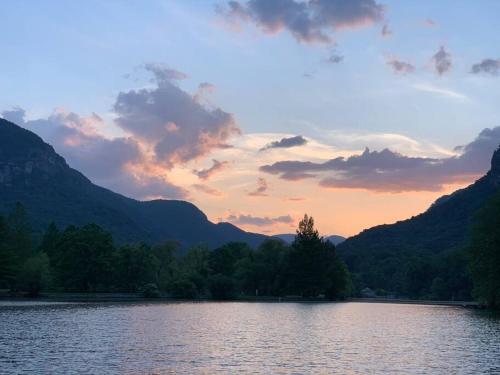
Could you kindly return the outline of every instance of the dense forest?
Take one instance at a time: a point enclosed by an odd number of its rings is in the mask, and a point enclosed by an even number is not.
[[[254,250],[244,243],[231,242],[210,251],[204,246],[195,246],[183,252],[178,243],[170,241],[153,246],[142,243],[115,246],[112,235],[93,223],[80,228],[71,225],[61,232],[53,223],[49,226],[42,238],[34,245],[26,212],[20,204],[4,219],[0,217],[0,288],[8,288],[13,292],[36,296],[45,291],[78,292],[138,292],[147,297],[200,298],[231,299],[243,296],[279,296],[292,295],[308,298],[342,299],[350,294],[350,276],[345,266],[337,257],[334,245],[320,237],[314,226],[314,220],[306,216],[300,223],[294,242],[289,246],[279,239],[269,239]]]
[[[351,268],[353,260],[348,253],[339,252],[339,256],[344,260],[351,270],[354,294],[360,294],[366,288],[370,288],[373,295],[381,297],[385,296],[403,298],[434,300],[476,300],[491,307],[500,308],[500,190],[472,215],[469,228],[464,229],[468,238],[465,245],[452,247],[440,252],[432,252],[405,248],[403,239],[399,249],[378,249],[372,252],[365,251],[357,255],[355,266]],[[379,242],[384,243],[383,236]],[[429,241],[425,237],[422,242]]]
[[[468,249],[468,253],[470,261],[470,268],[474,284],[473,294],[475,298],[491,307],[500,309],[500,191],[477,213],[475,222],[472,228],[472,236],[471,243]]]
[[[0,216],[0,289],[9,289],[11,293],[36,296],[45,291],[68,292],[126,292],[141,293],[146,297],[152,297],[232,299],[251,296],[293,296],[308,298],[342,299],[351,296],[361,296],[364,288],[382,284],[388,289],[374,288],[377,296],[441,300],[465,300],[473,298],[492,307],[500,308],[500,193],[497,193],[475,216],[470,245],[435,255],[414,254],[403,252],[389,256],[384,263],[366,261],[361,273],[350,274],[345,264],[339,257],[333,244],[319,236],[312,218],[306,215],[300,223],[293,243],[289,245],[279,239],[268,239],[254,250],[244,243],[230,242],[213,250],[201,245],[185,249],[173,240],[152,246],[142,243],[115,245],[111,234],[94,223],[81,227],[70,226],[61,231],[52,223],[39,240],[33,238],[27,213],[20,203],[6,218]]]

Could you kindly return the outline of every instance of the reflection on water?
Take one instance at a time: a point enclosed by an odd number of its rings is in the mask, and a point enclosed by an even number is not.
[[[349,303],[327,304],[272,303],[159,303],[155,304],[94,304],[11,306],[0,305],[0,373],[69,374],[157,374],[184,373],[188,374],[239,373],[291,374],[316,373],[365,374],[369,373],[460,374],[500,373],[500,321],[485,314],[459,308],[410,305]]]

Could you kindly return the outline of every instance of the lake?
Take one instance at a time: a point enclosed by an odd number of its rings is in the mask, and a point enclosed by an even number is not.
[[[367,303],[183,303],[69,304],[0,302],[0,374],[176,374],[253,373],[276,374],[332,373],[347,374],[430,374],[463,374],[500,373],[500,320],[484,312],[454,307]]]

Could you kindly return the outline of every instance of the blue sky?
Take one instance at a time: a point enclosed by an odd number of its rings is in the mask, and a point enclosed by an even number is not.
[[[183,91],[194,95],[200,83],[207,82],[216,87],[203,103],[208,108],[219,108],[232,115],[244,139],[235,139],[234,144],[262,143],[294,135],[302,135],[319,145],[311,153],[313,160],[360,153],[365,146],[378,151],[385,147],[406,155],[435,156],[438,147],[443,157],[458,145],[469,144],[483,129],[500,126],[500,77],[488,73],[471,74],[471,66],[487,59],[500,59],[499,1],[366,1],[384,6],[383,18],[362,26],[325,30],[335,43],[322,44],[297,41],[286,26],[267,33],[255,22],[242,19],[227,19],[215,10],[217,6],[227,7],[226,1],[131,1],[3,1],[0,6],[3,18],[0,28],[1,55],[0,64],[0,112],[17,106],[26,111],[25,121],[49,118],[56,108],[85,117],[95,113],[102,119],[97,132],[108,138],[124,136],[124,129],[116,124],[117,113],[113,108],[119,93],[156,86],[144,64],[153,63],[185,73],[189,77],[176,83]],[[243,208],[201,198],[191,191],[190,198],[207,210],[212,219],[228,217],[236,212],[271,217],[282,216],[279,204],[262,203],[257,212],[249,212],[254,203]],[[212,158],[233,157],[231,163],[241,165],[234,155],[220,155],[215,151],[167,168],[168,180],[186,189],[194,183],[186,175],[190,170],[210,167]],[[432,58],[442,45],[452,60],[452,68],[439,76],[435,71]],[[394,215],[378,220],[386,222],[423,209],[439,192],[426,196],[411,212],[394,210]],[[391,59],[411,64],[413,72],[395,73],[388,63]],[[420,144],[416,151],[394,143],[394,135],[407,138]],[[290,158],[303,160],[307,155],[276,154],[268,163]],[[260,175],[258,162],[255,166],[247,185],[255,184]],[[325,62],[332,55],[343,56],[342,62],[334,64]],[[383,37],[380,30],[386,24],[392,35]],[[319,152],[324,147],[332,147],[331,154]],[[246,186],[244,182],[237,180],[233,186]],[[67,158],[78,157],[77,153],[68,153]],[[374,219],[365,225],[379,223]],[[273,206],[272,213],[264,209]],[[356,136],[358,140],[346,144]]]

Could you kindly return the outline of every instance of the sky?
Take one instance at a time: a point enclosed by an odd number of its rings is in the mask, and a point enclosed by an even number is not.
[[[229,221],[246,230],[268,234],[293,232],[304,212],[314,217],[321,234],[350,236],[372,226],[402,220],[425,211],[438,197],[470,184],[488,170],[491,155],[500,142],[500,35],[498,21],[500,2],[493,0],[472,1],[284,0],[220,1],[84,1],[1,1],[0,115],[38,134],[77,169],[97,184],[137,199],[181,199],[193,202],[214,222]]]

